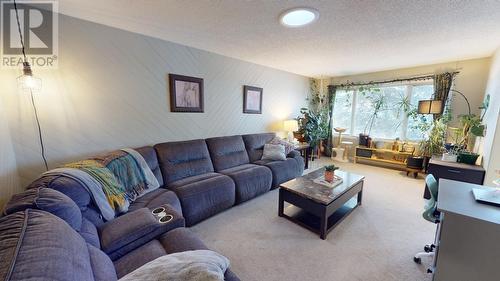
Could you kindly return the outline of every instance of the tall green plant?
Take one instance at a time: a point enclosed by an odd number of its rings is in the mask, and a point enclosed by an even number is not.
[[[445,137],[446,135],[447,125],[440,119],[433,121],[432,127],[429,133],[427,138],[426,138],[420,142],[420,151],[421,155],[429,157],[433,155],[442,153],[444,149]]]
[[[299,125],[299,133],[301,133],[312,148],[316,148],[321,140],[327,139],[330,135],[329,128],[330,115],[328,95],[327,93],[323,93],[317,79],[310,79],[310,94],[307,99],[308,103],[308,108],[301,108],[301,116],[297,117]]]
[[[483,103],[479,109],[483,109],[483,113],[480,117],[474,114],[460,115],[460,119],[462,126],[462,139],[460,143],[461,147],[465,149],[468,147],[471,142],[471,135],[478,137],[483,137],[485,132],[485,125],[481,123],[487,110],[489,105],[490,97],[491,96],[487,95]]]
[[[303,134],[305,139],[309,143],[312,148],[316,148],[321,140],[325,139],[329,137],[328,122],[328,113],[324,111],[321,111],[318,113],[308,109],[309,108],[301,108],[301,112],[302,116],[297,117],[299,124],[299,132]]]

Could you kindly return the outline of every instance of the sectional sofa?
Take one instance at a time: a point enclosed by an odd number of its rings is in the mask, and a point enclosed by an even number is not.
[[[298,151],[291,151],[285,161],[261,160],[264,145],[276,136],[272,133],[264,133],[175,142],[168,142],[136,149],[143,157],[162,187],[137,198],[130,206],[128,212],[108,221],[104,220],[86,189],[73,179],[67,177],[55,175],[41,177],[28,186],[27,191],[12,198],[8,203],[0,220],[0,239],[7,242],[0,249],[0,279],[17,280],[33,276],[40,280],[115,280],[164,254],[207,248],[204,244],[186,228],[235,205],[240,204],[268,191],[283,182],[302,175],[304,162]],[[160,223],[151,211],[161,206],[173,218],[165,223]],[[226,280],[240,280],[228,269],[225,275]],[[48,267],[52,270],[43,270]]]

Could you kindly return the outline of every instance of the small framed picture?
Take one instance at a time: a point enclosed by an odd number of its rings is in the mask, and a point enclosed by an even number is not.
[[[256,114],[261,114],[262,112],[262,101],[263,89],[261,88],[250,86],[244,85],[244,94],[243,113]]]
[[[194,77],[185,76],[173,74],[169,74],[170,103],[171,112],[204,112],[203,79]]]

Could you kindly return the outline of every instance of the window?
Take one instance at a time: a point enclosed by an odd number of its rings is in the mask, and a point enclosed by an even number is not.
[[[354,91],[338,90],[337,89],[335,97],[334,109],[332,114],[332,118],[334,127],[351,128],[352,115],[349,113],[352,111],[353,103],[353,97]]]
[[[372,137],[388,139],[400,138],[410,140],[418,140],[423,137],[419,128],[426,124],[430,125],[432,118],[426,115],[419,115],[415,114],[419,100],[427,99],[431,99],[433,94],[433,85],[428,83],[424,84],[420,83],[401,85],[402,84],[384,86],[362,91],[359,89],[343,89],[337,90],[334,104],[333,115],[333,127],[339,127],[348,128],[347,133],[352,135],[356,135],[360,133],[369,133]],[[407,105],[413,114],[408,115],[403,109],[403,105]],[[374,119],[374,112],[377,112]]]
[[[418,140],[423,138],[421,131],[417,128],[426,126],[427,130],[430,129],[432,122],[432,115],[422,114],[412,114],[408,119],[407,131],[406,135],[407,139],[414,140]],[[410,100],[411,109],[415,110],[418,106],[418,101],[432,99],[434,91],[433,85],[420,85],[411,87],[411,91]]]

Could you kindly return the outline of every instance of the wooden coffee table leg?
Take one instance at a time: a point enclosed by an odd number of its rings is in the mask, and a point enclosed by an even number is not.
[[[278,216],[283,217],[284,209],[284,203],[282,193],[283,192],[282,189],[279,189],[279,197],[278,212]]]
[[[326,239],[327,230],[328,226],[328,217],[326,215],[326,211],[325,211],[320,219],[321,220],[320,225],[320,238],[324,240]]]
[[[358,205],[361,205],[362,203],[362,195],[363,191],[361,190],[357,195],[357,201]]]

